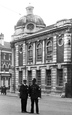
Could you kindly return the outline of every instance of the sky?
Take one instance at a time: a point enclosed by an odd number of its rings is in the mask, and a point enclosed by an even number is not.
[[[72,0],[0,0],[0,33],[3,33],[4,35],[4,40],[10,42],[11,40],[11,35],[13,35],[14,31],[14,27],[19,19],[23,16],[26,15],[26,7],[30,5],[29,4],[30,2],[33,7],[34,5],[34,14],[39,16],[43,19],[45,24],[46,24],[46,26],[53,24],[54,24],[59,20],[65,19],[69,19],[72,18]]]

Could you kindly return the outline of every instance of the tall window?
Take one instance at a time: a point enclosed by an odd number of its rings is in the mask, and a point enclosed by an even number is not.
[[[37,84],[40,85],[41,85],[41,70],[37,70],[36,72]]]
[[[42,61],[42,43],[40,42],[38,42],[36,46],[36,55],[37,53],[36,57],[37,61]]]
[[[5,52],[4,55],[3,59],[5,60],[6,54]]]
[[[59,86],[63,86],[63,69],[57,69],[57,85]]]
[[[11,54],[9,54],[9,60],[11,60]]]
[[[52,49],[53,51],[52,46],[52,40],[47,40],[46,47],[46,60],[51,61],[52,61]]]
[[[51,86],[51,70],[46,70],[46,82],[47,86]]]
[[[28,46],[28,62],[33,62],[33,45],[31,44],[29,45]]]
[[[23,44],[20,44],[19,47],[19,66],[22,66],[23,64]]]

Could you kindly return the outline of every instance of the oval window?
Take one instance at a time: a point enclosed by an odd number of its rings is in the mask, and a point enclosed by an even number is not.
[[[31,23],[27,25],[27,29],[32,30],[34,29],[34,24]]]

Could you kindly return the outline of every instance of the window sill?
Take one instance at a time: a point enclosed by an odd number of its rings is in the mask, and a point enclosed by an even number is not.
[[[63,89],[63,86],[56,86],[56,89],[60,90]]]

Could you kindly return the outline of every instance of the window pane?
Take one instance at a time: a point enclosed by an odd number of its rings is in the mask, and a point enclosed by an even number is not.
[[[51,86],[51,70],[46,70],[46,84],[49,86]]]
[[[63,86],[63,70],[62,69],[58,69],[57,72],[57,77],[58,75],[57,80],[58,87],[59,86]]]
[[[37,52],[36,50],[37,56],[37,60],[41,61],[42,59],[42,44],[41,43],[37,44],[37,48],[36,46],[37,50],[36,48]]]
[[[46,58],[49,62],[51,60],[52,62],[52,41],[50,39],[47,43],[46,48]]]
[[[28,61],[31,62],[33,61],[33,52],[32,45],[29,45],[28,48]]]

